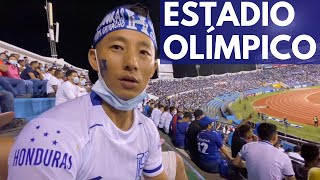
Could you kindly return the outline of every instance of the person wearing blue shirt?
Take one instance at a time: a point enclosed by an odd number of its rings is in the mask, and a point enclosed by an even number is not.
[[[217,132],[212,130],[214,125],[213,124],[214,120],[207,116],[206,116],[199,121],[200,126],[204,128],[204,130],[199,133],[197,137],[198,153],[198,160],[196,163],[201,170],[211,173],[218,173],[220,165],[223,161],[223,157],[221,155],[221,151],[224,156],[225,156],[230,160],[232,160],[231,154],[229,153],[223,143],[221,136]]]
[[[178,120],[177,123],[176,128],[176,132],[173,140],[173,144],[177,147],[183,149],[184,147],[186,132],[189,126],[190,122],[192,118],[192,114],[189,112],[185,112],[182,119]]]

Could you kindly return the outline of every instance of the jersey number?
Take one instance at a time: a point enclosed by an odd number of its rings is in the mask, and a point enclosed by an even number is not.
[[[204,142],[198,142],[198,151],[204,154],[209,154],[206,152],[208,148],[208,144]]]

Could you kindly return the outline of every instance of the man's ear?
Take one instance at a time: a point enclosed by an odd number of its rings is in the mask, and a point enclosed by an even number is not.
[[[150,80],[158,68],[158,62],[156,58],[154,65],[154,67],[152,68],[154,68],[149,78]]]
[[[93,70],[94,69],[96,71],[98,71],[98,60],[96,58],[96,50],[91,48],[90,50],[89,48],[88,56],[88,60]]]

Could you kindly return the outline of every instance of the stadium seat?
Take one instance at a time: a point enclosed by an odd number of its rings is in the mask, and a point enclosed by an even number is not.
[[[55,98],[20,98],[14,100],[14,105],[16,114],[15,115],[16,118],[25,118],[28,120],[30,120],[36,117],[45,111],[50,109],[55,106]]]

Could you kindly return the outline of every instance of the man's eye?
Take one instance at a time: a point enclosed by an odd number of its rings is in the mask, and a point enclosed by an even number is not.
[[[122,50],[124,49],[120,46],[118,45],[112,45],[111,48],[115,50]]]
[[[144,50],[143,50],[139,52],[143,55],[146,55],[151,56],[151,55],[148,51]]]

